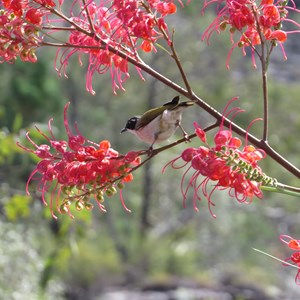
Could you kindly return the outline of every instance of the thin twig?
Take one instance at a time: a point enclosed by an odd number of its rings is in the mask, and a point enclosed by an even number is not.
[[[253,250],[265,255],[284,264],[295,268],[299,270],[300,268],[299,266],[291,264],[288,262],[280,259],[261,250],[254,248],[252,248]]]
[[[171,44],[170,42],[170,46],[172,53],[172,57],[175,61],[180,73],[183,80],[186,88],[189,94],[192,95],[193,95],[193,92],[190,85],[186,75],[184,71],[181,63],[176,51],[174,44],[174,31],[173,29]]]
[[[91,29],[91,32],[95,34],[95,32],[94,23],[93,23],[88,9],[88,5],[87,5],[85,0],[82,0],[84,7],[85,13],[86,11],[88,21]]]
[[[180,73],[184,83],[187,90],[190,95],[193,95],[193,92],[190,85],[187,77],[185,73],[183,68],[176,50],[174,44],[174,28],[172,32],[172,36],[171,41],[165,29],[160,26],[159,25],[158,21],[154,14],[152,12],[149,6],[142,2],[142,6],[146,9],[147,12],[153,15],[154,15],[154,21],[158,27],[164,38],[167,44],[170,46],[171,52],[167,51],[175,61]]]
[[[256,21],[256,28],[260,38],[261,52],[258,56],[260,60],[261,64],[262,83],[263,95],[263,116],[264,114],[263,123],[263,133],[262,140],[266,142],[267,144],[268,138],[268,125],[269,121],[268,102],[268,87],[267,74],[268,60],[268,56],[266,56],[265,44],[265,40],[258,18],[256,11],[252,5],[252,11]]]
[[[42,30],[50,30],[54,31],[52,30],[59,31],[68,31],[77,30],[76,28],[72,27],[55,26],[54,26],[42,26]]]

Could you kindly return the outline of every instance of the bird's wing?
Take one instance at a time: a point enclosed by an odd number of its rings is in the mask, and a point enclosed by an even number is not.
[[[145,126],[151,122],[153,120],[160,115],[162,115],[163,112],[168,109],[170,110],[177,106],[179,102],[180,96],[175,96],[172,101],[166,103],[160,107],[156,108],[154,108],[144,113],[139,120],[135,128],[137,130]]]
[[[154,108],[144,113],[139,120],[136,125],[135,129],[137,130],[145,126],[151,122],[153,120],[159,116],[162,115],[163,111],[167,109],[168,108],[164,106],[160,106],[162,107]]]
[[[174,105],[174,107],[178,105],[179,104],[180,96],[175,96],[172,100],[164,104],[163,106],[168,106],[169,108],[169,106],[173,107]]]

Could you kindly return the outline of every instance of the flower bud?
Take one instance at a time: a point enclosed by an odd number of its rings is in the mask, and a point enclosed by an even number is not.
[[[101,203],[105,202],[104,201],[103,191],[101,190],[97,192],[96,196],[96,200]]]
[[[117,193],[117,189],[114,187],[113,186],[109,187],[106,191],[106,195],[109,197],[113,197],[112,196]]]
[[[124,184],[124,183],[120,181],[120,183],[119,181],[117,185],[118,189],[123,189],[125,185]]]
[[[92,205],[94,204],[89,203],[85,203],[84,206],[88,211],[92,210],[94,206]]]
[[[220,22],[219,28],[221,31],[225,31],[227,26],[227,22],[225,21],[221,23]]]
[[[61,214],[65,214],[68,213],[68,209],[66,205],[64,204],[63,203],[60,207],[60,209],[59,209]]]
[[[81,200],[77,200],[79,201],[76,201],[75,207],[77,211],[81,211],[84,207],[84,205]]]

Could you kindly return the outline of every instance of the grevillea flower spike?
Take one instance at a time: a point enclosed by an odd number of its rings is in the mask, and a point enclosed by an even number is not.
[[[287,39],[288,34],[295,33],[300,33],[299,29],[300,25],[296,22],[288,18],[288,11],[300,12],[298,11],[294,2],[285,0],[263,0],[259,1],[253,0],[205,0],[204,5],[203,12],[208,5],[218,2],[217,17],[206,30],[203,35],[203,40],[209,41],[211,34],[215,31],[219,33],[229,27],[231,39],[233,45],[229,52],[226,65],[229,69],[229,62],[232,51],[237,47],[242,48],[244,55],[246,55],[245,48],[249,46],[252,50],[252,57],[253,65],[256,66],[254,57],[255,53],[261,57],[262,48],[258,49],[258,45],[268,43],[266,56],[270,55],[274,46],[280,44],[285,60],[286,55],[282,45]],[[283,24],[287,22],[292,23],[298,30],[283,30]],[[234,38],[237,34],[239,36],[237,40]]]
[[[124,90],[124,82],[130,77],[129,70],[129,61],[141,64],[143,63],[137,52],[150,52],[155,50],[155,45],[161,38],[170,41],[165,16],[176,13],[177,7],[173,0],[154,0],[148,1],[126,0],[85,1],[81,2],[75,1],[72,5],[62,0],[55,1],[49,0],[0,0],[0,62],[8,62],[12,63],[19,57],[24,61],[37,62],[36,51],[39,47],[49,46],[58,48],[55,63],[58,73],[67,77],[67,68],[71,57],[77,54],[81,65],[85,61],[82,57],[87,56],[86,90],[93,94],[92,81],[94,74],[110,73],[112,81],[112,86],[114,93],[118,89]],[[143,80],[143,76],[137,65],[136,69]],[[182,1],[177,1],[182,5]]]
[[[77,210],[85,209],[89,210],[93,208],[93,204],[90,200],[94,198],[100,209],[105,212],[105,208],[103,204],[105,195],[109,197],[116,193],[119,188],[121,202],[125,210],[129,211],[124,202],[122,195],[122,189],[125,183],[132,181],[133,177],[131,170],[140,164],[139,152],[130,152],[125,155],[121,155],[111,147],[109,140],[103,140],[99,144],[89,141],[78,132],[74,135],[69,126],[67,115],[69,103],[65,106],[64,113],[64,125],[68,136],[68,140],[57,140],[54,136],[51,126],[52,118],[48,123],[49,132],[49,136],[36,127],[37,131],[46,139],[47,144],[38,145],[30,138],[29,133],[25,134],[28,140],[35,149],[31,149],[17,143],[21,148],[36,155],[41,160],[32,172],[27,182],[26,189],[27,194],[29,194],[29,185],[33,179],[38,181],[38,189],[41,193],[42,199],[45,205],[49,203],[52,216],[56,218],[55,212],[72,215],[70,208],[73,203]],[[50,197],[49,201],[46,199]]]
[[[257,163],[265,157],[264,151],[247,144],[247,139],[245,146],[242,148],[242,141],[238,138],[233,136],[231,130],[227,130],[223,128],[223,121],[219,129],[214,138],[214,146],[209,146],[206,141],[205,132],[199,127],[197,123],[194,123],[196,134],[205,145],[198,148],[191,147],[184,150],[181,155],[168,163],[163,170],[163,173],[168,165],[176,169],[182,168],[187,166],[187,170],[185,171],[181,181],[181,190],[183,198],[183,206],[188,198],[188,189],[193,189],[193,205],[195,210],[198,211],[197,205],[197,201],[203,198],[207,199],[210,212],[213,217],[216,217],[211,208],[215,205],[211,198],[215,190],[228,190],[230,196],[242,203],[251,203],[254,196],[261,199],[263,196],[260,186],[265,185],[275,184],[275,180],[267,176]],[[232,111],[234,115],[241,110],[234,108],[225,115],[228,116]],[[183,161],[183,164],[177,165],[179,160]],[[190,179],[185,187],[186,178]],[[208,183],[212,184],[211,189]],[[235,100],[234,98],[229,104]]]

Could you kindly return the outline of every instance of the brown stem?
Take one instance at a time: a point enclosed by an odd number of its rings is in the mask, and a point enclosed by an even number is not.
[[[173,34],[172,36],[172,40],[170,44],[170,47],[172,52],[172,56],[175,61],[180,73],[183,80],[186,88],[189,94],[192,95],[193,95],[193,92],[190,85],[186,75],[182,67],[182,65],[178,56],[175,48],[173,38]],[[174,32],[173,33],[174,35]]]
[[[267,77],[268,57],[268,53],[266,57],[266,45],[264,36],[259,22],[257,13],[254,7],[255,6],[252,6],[252,10],[256,21],[256,28],[260,38],[261,52],[258,56],[260,60],[261,66],[262,79],[263,99],[263,116],[264,114],[263,123],[263,135],[262,140],[266,142],[267,144],[268,138],[268,122],[269,118],[268,107],[268,86]],[[254,47],[256,50],[255,46]]]
[[[287,185],[279,183],[277,185],[278,189],[279,188],[290,191],[297,193],[299,193],[300,196],[300,188]]]
[[[63,31],[67,31],[78,30],[72,27],[55,26],[44,26],[43,25],[42,30],[48,30]]]
[[[268,125],[269,119],[268,98],[268,85],[267,76],[268,58],[266,55],[266,46],[262,34],[260,30],[260,26],[258,24],[258,31],[260,35],[261,43],[261,55],[259,56],[261,64],[262,83],[263,97],[263,116],[264,114],[263,121],[263,135],[262,140],[266,142],[268,141]]]
[[[92,34],[93,33],[95,33],[94,23],[93,23],[88,9],[88,5],[87,5],[85,0],[82,0],[85,12],[86,12],[88,21],[91,29]]]
[[[268,110],[269,112],[268,105],[268,90],[267,77],[266,62],[264,61],[262,56],[261,66],[262,64],[262,77],[263,95],[263,110],[264,114],[263,123],[263,141],[267,142],[268,140],[268,121],[269,119],[268,114],[269,116]]]
[[[142,2],[142,6],[145,8],[148,13],[154,15],[154,21],[161,33],[164,38],[164,39],[169,46],[171,50],[171,53],[168,52],[170,55],[175,61],[180,73],[184,83],[187,90],[192,96],[193,92],[190,85],[186,75],[184,71],[178,55],[174,45],[174,29],[173,29],[171,41],[165,29],[160,26],[158,21],[154,14],[152,12],[150,8],[146,3]]]

